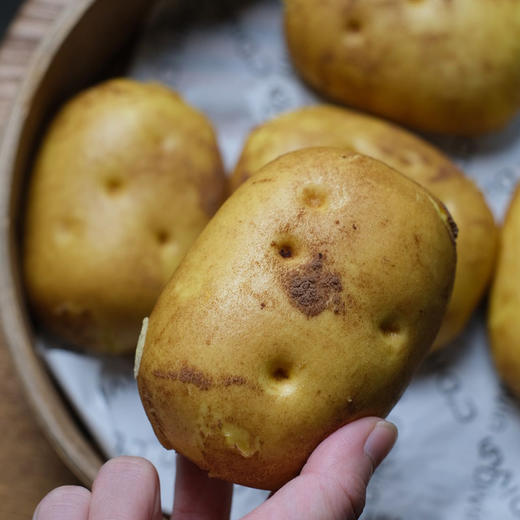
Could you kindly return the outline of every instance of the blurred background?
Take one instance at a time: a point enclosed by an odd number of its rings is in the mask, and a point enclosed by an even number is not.
[[[35,507],[41,498],[54,487],[65,484],[77,484],[77,480],[59,459],[54,450],[43,435],[28,405],[2,338],[0,337],[0,423],[2,427],[2,437],[0,441],[0,519],[25,520],[31,518]],[[12,105],[12,101],[19,88],[19,84],[36,45],[62,11],[68,0],[30,0],[30,8],[23,9],[24,0],[0,0],[0,140],[6,119]],[[19,23],[15,32],[11,33],[9,44],[5,46],[8,27],[15,17],[23,11],[23,24]]]
[[[16,11],[21,4],[23,0],[0,0],[0,38],[3,38],[6,29],[9,23],[13,17]]]

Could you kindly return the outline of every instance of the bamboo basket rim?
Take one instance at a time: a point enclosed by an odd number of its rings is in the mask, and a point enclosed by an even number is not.
[[[0,340],[7,347],[27,399],[37,421],[58,455],[83,484],[90,486],[104,460],[78,420],[70,413],[70,406],[52,378],[45,364],[35,352],[35,338],[24,299],[19,266],[19,251],[16,228],[21,195],[14,192],[15,185],[22,182],[16,166],[23,153],[20,143],[29,120],[31,108],[51,66],[55,63],[68,40],[85,22],[85,16],[107,7],[107,0],[77,0],[68,4],[47,35],[38,46],[33,56],[12,107],[3,132],[0,136]],[[146,9],[147,0],[135,0],[133,5],[139,12]],[[125,7],[117,7],[117,0],[112,0],[111,7],[122,11]],[[140,25],[142,21],[136,20],[136,25]],[[36,125],[42,126],[43,119]],[[25,166],[22,177],[26,176]]]

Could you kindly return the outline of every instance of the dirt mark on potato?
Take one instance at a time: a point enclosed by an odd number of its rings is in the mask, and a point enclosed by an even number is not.
[[[289,298],[290,303],[308,317],[313,317],[318,315],[326,309],[331,309],[335,314],[343,313],[345,306],[341,296],[343,289],[341,279],[338,273],[331,272],[324,267],[325,256],[321,253],[317,253],[310,262],[290,271],[283,276],[283,286]]]
[[[192,384],[201,390],[209,390],[213,385],[213,378],[207,375],[203,372],[191,366],[184,364],[180,370],[167,370],[169,371],[154,370],[153,375],[158,378],[163,379],[169,379],[175,381],[179,381],[186,384]]]
[[[214,387],[246,386],[256,391],[260,390],[257,384],[249,382],[244,376],[229,374],[222,374],[218,376],[212,376],[195,367],[185,364],[178,370],[153,370],[153,376],[160,379],[166,379],[196,386],[199,390],[206,391]]]

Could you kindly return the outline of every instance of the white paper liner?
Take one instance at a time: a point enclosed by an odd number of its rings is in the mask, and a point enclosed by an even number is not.
[[[394,449],[373,477],[368,489],[364,520],[520,520],[520,409],[500,386],[488,353],[484,311],[476,312],[467,330],[449,349],[428,358],[389,418],[399,426],[399,439]],[[270,0],[255,2],[186,2],[160,3],[138,45],[127,75],[140,79],[162,81],[179,91],[187,101],[206,113],[215,125],[226,169],[232,169],[248,132],[254,126],[282,111],[321,101],[296,76],[289,63],[284,44],[280,2]],[[38,348],[62,388],[107,457],[123,454],[141,455],[153,462],[160,473],[163,504],[167,510],[172,503],[174,474],[174,454],[163,449],[156,439],[142,408],[133,378],[131,361],[98,358],[56,348],[41,338]],[[447,138],[429,138],[457,162],[480,186],[499,221],[502,217],[514,185],[520,177],[520,118],[516,118],[510,126],[500,133],[475,139]],[[235,486],[232,519],[239,518],[262,502],[267,496],[266,492]]]

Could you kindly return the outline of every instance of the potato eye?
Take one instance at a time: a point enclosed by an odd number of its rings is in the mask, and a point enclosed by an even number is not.
[[[272,378],[276,380],[277,381],[281,381],[289,379],[289,373],[287,368],[285,367],[278,367],[276,368],[275,368],[272,374]]]
[[[379,323],[379,329],[384,341],[393,351],[397,352],[406,347],[408,340],[408,331],[405,325],[403,326],[402,322],[394,317],[388,317]]]
[[[170,238],[169,232],[163,229],[161,229],[156,231],[155,235],[156,239],[159,244],[164,244],[168,242]]]
[[[123,182],[121,178],[117,177],[110,177],[105,181],[105,185],[106,191],[110,194],[115,194],[121,190],[123,186]]]
[[[346,30],[351,33],[358,33],[362,30],[362,25],[359,19],[353,18],[352,18],[348,20],[345,26]]]
[[[293,378],[294,374],[294,367],[293,363],[289,360],[284,358],[276,357],[275,359],[271,359],[268,363],[266,368],[267,368],[266,374],[269,380],[276,385],[276,388],[279,388],[279,385],[288,383]]]
[[[298,240],[294,237],[285,233],[280,236],[277,236],[271,243],[271,247],[273,248],[273,252],[285,259],[291,259],[296,257],[299,253],[300,247],[299,249]]]
[[[396,335],[400,333],[400,327],[396,322],[390,321],[385,321],[380,325],[380,329],[383,334],[387,336]]]
[[[292,250],[291,246],[287,245],[285,245],[280,247],[279,252],[280,256],[281,256],[284,258],[291,258],[293,253],[292,254]]]

